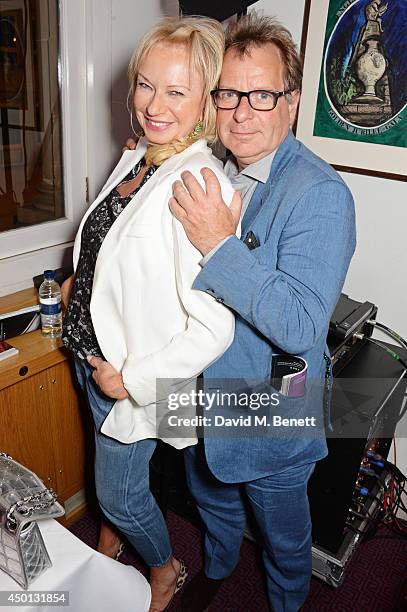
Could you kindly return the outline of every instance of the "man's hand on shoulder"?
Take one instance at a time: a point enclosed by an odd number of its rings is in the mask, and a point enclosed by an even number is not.
[[[176,218],[181,222],[190,241],[205,257],[216,245],[229,236],[235,234],[240,218],[242,203],[239,191],[235,192],[230,207],[225,204],[222,197],[221,186],[214,172],[208,168],[202,168],[201,173],[205,183],[205,189],[201,186],[195,177],[187,170],[181,174],[182,181],[173,182],[173,196],[169,202],[170,209]]]

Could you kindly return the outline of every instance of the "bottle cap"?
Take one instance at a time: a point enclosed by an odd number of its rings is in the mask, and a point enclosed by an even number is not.
[[[44,277],[45,279],[49,279],[51,280],[55,278],[55,271],[53,270],[45,270],[44,273]]]

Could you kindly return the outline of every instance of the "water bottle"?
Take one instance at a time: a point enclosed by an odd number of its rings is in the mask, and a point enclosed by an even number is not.
[[[41,323],[42,335],[51,338],[56,338],[61,336],[62,332],[61,296],[60,286],[55,280],[55,270],[46,270],[44,273],[44,280],[39,289],[39,294],[41,317]]]

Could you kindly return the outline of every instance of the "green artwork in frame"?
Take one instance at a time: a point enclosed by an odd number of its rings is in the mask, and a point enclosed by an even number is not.
[[[313,134],[324,137],[374,143],[399,147],[407,147],[407,3],[403,0],[389,0],[385,2],[366,0],[330,0],[327,18]]]
[[[337,169],[342,171],[407,181],[407,0],[306,0],[301,48],[304,59],[304,71],[296,134],[303,143]]]

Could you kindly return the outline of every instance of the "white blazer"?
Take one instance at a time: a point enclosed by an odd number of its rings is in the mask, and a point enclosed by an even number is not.
[[[194,429],[189,438],[179,437],[180,428],[161,436],[157,430],[156,415],[156,379],[168,379],[167,392],[183,390],[175,379],[188,380],[188,389],[195,388],[196,376],[224,353],[232,341],[234,332],[234,317],[231,311],[205,292],[190,289],[200,269],[201,254],[189,241],[181,224],[170,212],[168,202],[172,194],[172,184],[186,170],[190,170],[203,185],[200,169],[205,166],[212,169],[220,180],[224,201],[230,205],[234,190],[223,172],[221,164],[214,156],[204,140],[199,140],[182,152],[166,160],[132,199],[114,223],[102,243],[96,263],[90,308],[95,333],[104,356],[122,374],[124,385],[131,398],[116,401],[102,427],[103,433],[124,443],[129,443],[148,438],[161,438],[176,448],[183,448],[197,442]],[[145,154],[147,143],[141,138],[135,151],[125,152],[100,193],[83,218],[74,245],[74,269],[77,264],[80,251],[82,227],[90,212],[120,183],[130,170]]]

